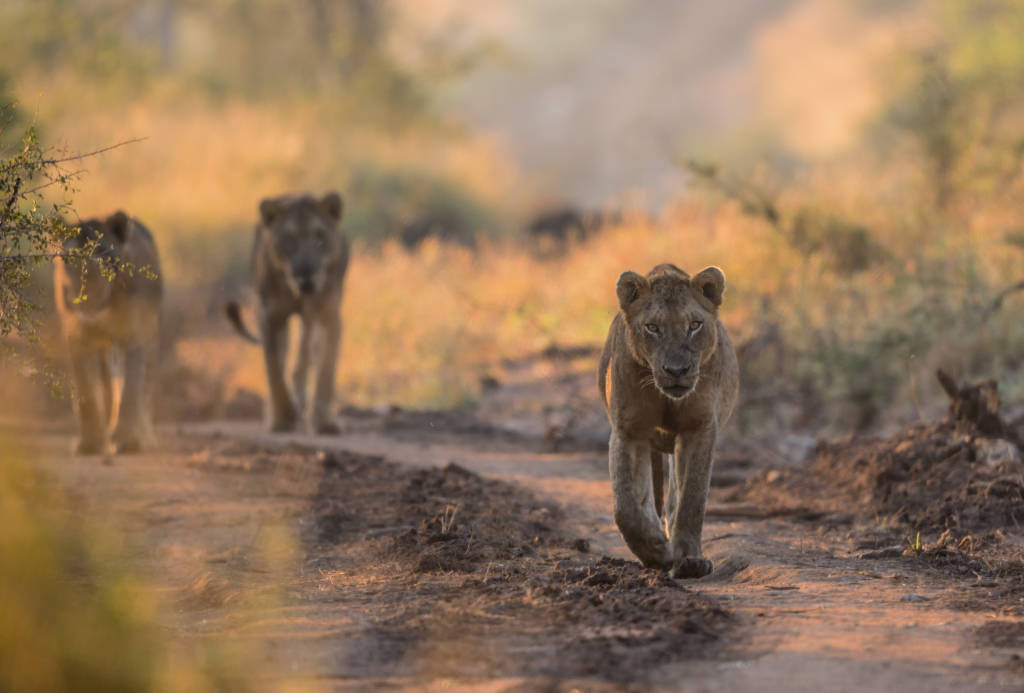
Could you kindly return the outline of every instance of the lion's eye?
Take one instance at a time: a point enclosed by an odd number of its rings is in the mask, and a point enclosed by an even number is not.
[[[656,335],[660,334],[660,330],[657,324],[651,323],[647,323],[644,327],[647,332],[652,335]]]
[[[700,330],[703,324],[700,320],[693,320],[689,325],[689,330],[691,334],[695,333]]]

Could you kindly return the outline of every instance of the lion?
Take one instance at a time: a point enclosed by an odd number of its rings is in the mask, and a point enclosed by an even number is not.
[[[269,425],[272,432],[296,431],[305,421],[309,369],[315,353],[316,381],[311,417],[312,430],[321,434],[338,434],[340,430],[330,411],[334,398],[335,377],[342,332],[340,307],[349,257],[349,244],[340,227],[344,206],[340,194],[331,192],[318,199],[310,195],[282,196],[264,199],[259,204],[260,222],[255,231],[252,255],[252,278],[259,301],[258,311],[259,339],[243,324],[238,303],[228,303],[227,315],[239,334],[250,341],[262,344],[269,390]],[[290,392],[284,376],[288,344],[288,320],[293,315],[300,315],[302,328]]]
[[[599,366],[598,383],[610,423],[609,463],[613,492],[615,521],[630,549],[646,567],[671,570],[673,577],[695,578],[710,574],[714,565],[702,556],[701,537],[717,435],[730,417],[738,397],[739,373],[734,348],[718,316],[726,283],[722,270],[710,266],[692,277],[671,263],[657,266],[645,277],[628,270],[619,277],[616,288],[620,310],[612,321]],[[664,454],[672,454],[667,508],[663,508]]]
[[[54,276],[56,308],[70,355],[80,432],[76,450],[78,454],[106,454],[112,441],[118,454],[138,452],[153,442],[150,402],[149,372],[159,342],[160,318],[163,291],[158,253],[153,236],[145,226],[121,210],[104,219],[88,219],[80,222],[63,244],[65,254],[76,249],[93,249],[81,266],[56,257]],[[119,355],[123,357],[123,386],[119,403],[115,402],[112,374],[112,360]]]

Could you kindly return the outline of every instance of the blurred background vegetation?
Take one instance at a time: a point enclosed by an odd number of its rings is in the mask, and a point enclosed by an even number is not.
[[[670,260],[692,270],[714,263],[725,269],[730,291],[724,318],[744,352],[748,420],[774,425],[784,409],[787,425],[844,432],[915,418],[942,402],[930,372],[939,364],[966,377],[997,377],[1009,399],[1024,396],[1022,297],[1009,289],[1024,278],[1024,226],[1019,208],[1024,125],[1024,6],[1009,0],[742,0],[734,4],[637,2],[459,2],[103,0],[11,0],[0,7],[1,87],[21,126],[33,122],[48,143],[80,152],[140,136],[147,139],[88,161],[73,199],[83,216],[124,207],[156,230],[172,292],[172,350],[180,363],[212,373],[228,387],[263,391],[259,354],[229,339],[218,318],[223,298],[244,291],[257,200],[282,191],[339,189],[347,199],[345,227],[358,243],[344,308],[347,323],[339,385],[349,403],[439,406],[473,401],[494,364],[556,344],[599,344],[614,308],[613,284],[619,272]],[[529,220],[553,208],[605,221],[538,253]]]

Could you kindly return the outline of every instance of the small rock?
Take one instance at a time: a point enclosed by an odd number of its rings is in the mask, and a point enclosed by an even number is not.
[[[924,602],[931,601],[932,598],[913,593],[908,593],[901,598],[899,602]]]

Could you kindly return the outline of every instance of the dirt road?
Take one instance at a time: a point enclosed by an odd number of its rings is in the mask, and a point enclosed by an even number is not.
[[[164,428],[161,453],[112,458],[69,459],[67,427],[39,427],[30,435],[43,451],[38,460],[72,493],[74,511],[125,528],[124,560],[158,584],[172,609],[166,626],[185,638],[219,635],[241,643],[265,665],[262,676],[294,680],[324,690],[707,691],[1024,690],[1024,603],[996,594],[996,583],[985,577],[944,572],[896,551],[863,554],[902,540],[884,532],[869,541],[819,513],[777,512],[768,516],[749,504],[724,503],[725,491],[753,472],[744,456],[722,453],[705,532],[706,553],[717,563],[715,573],[701,581],[676,581],[633,562],[611,521],[605,454],[586,442],[552,451],[549,440],[488,427],[462,414],[362,414],[347,415],[342,437],[269,437],[257,423],[217,422]]]

